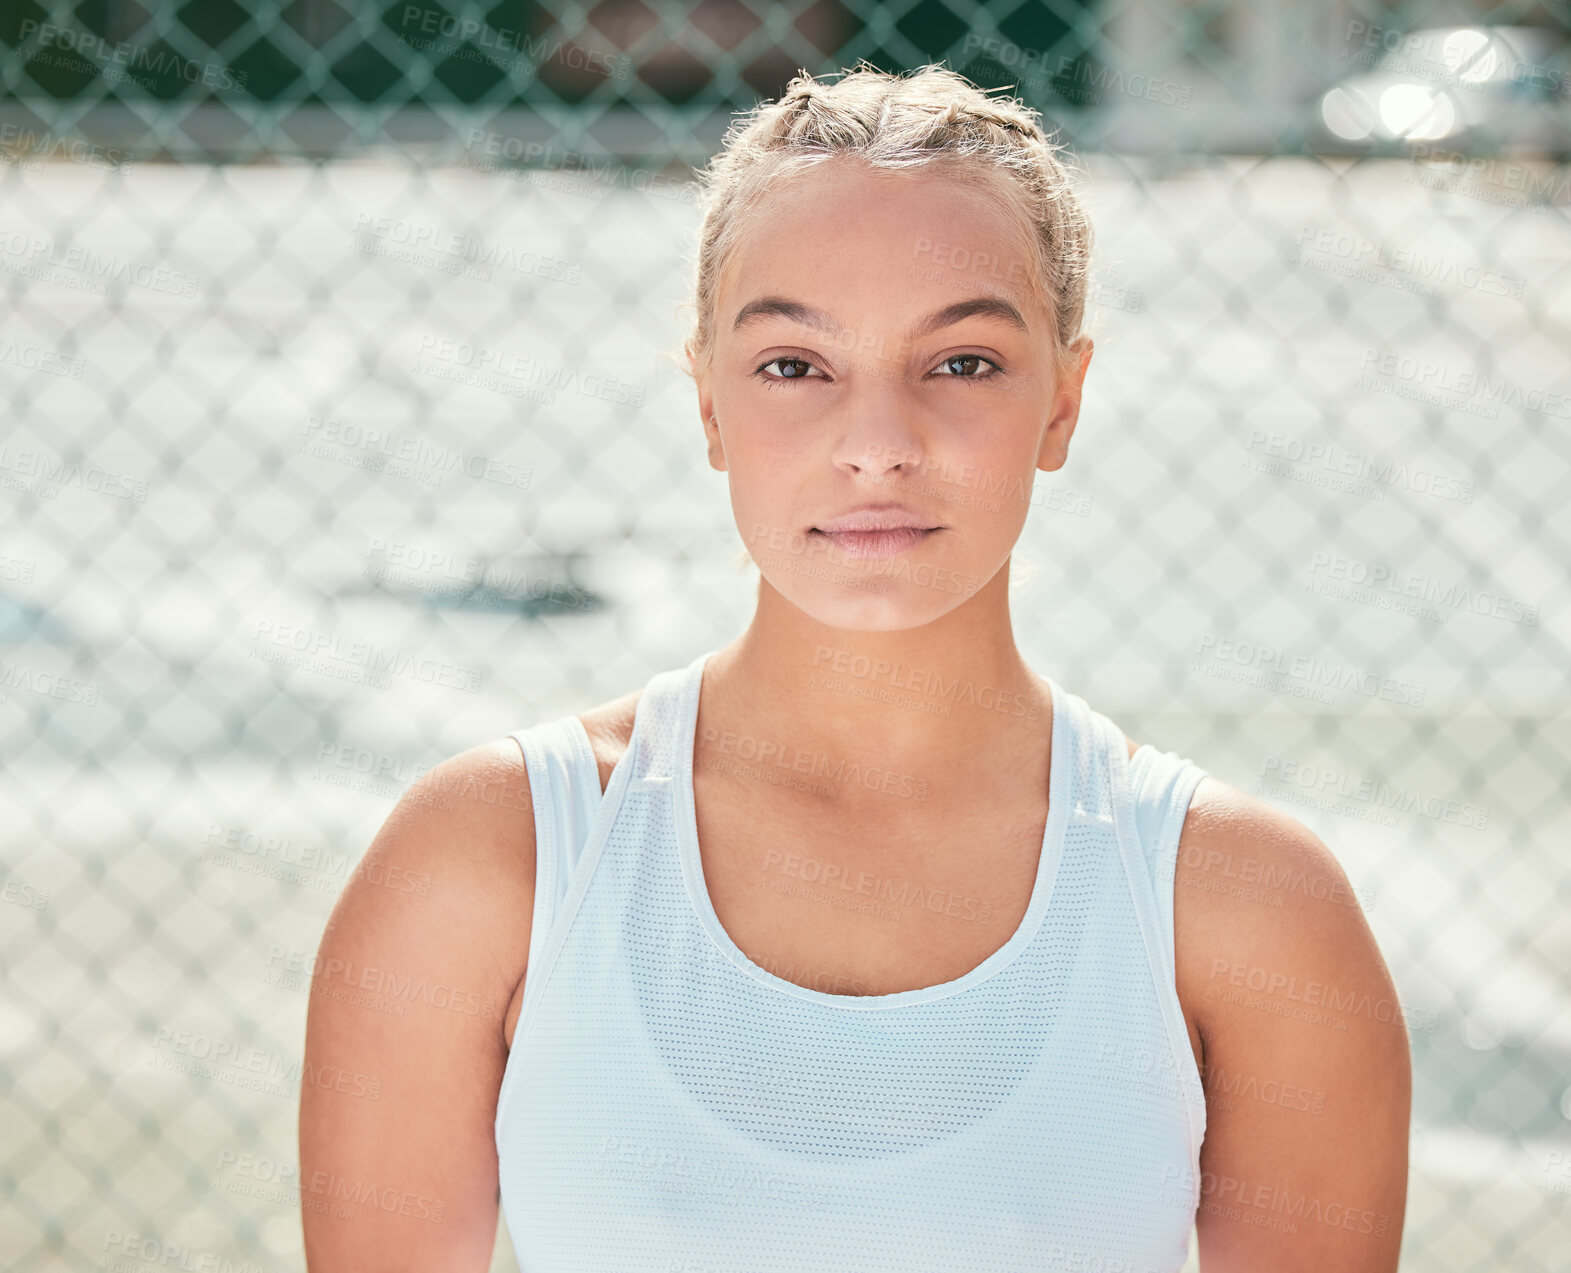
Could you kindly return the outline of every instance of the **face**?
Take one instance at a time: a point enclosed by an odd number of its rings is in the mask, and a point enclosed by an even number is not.
[[[980,593],[1005,565],[1026,519],[1035,472],[1063,466],[1092,346],[1084,337],[1072,350],[1072,372],[1056,376],[1052,315],[1033,295],[1030,247],[1023,230],[975,184],[941,173],[880,173],[834,158],[788,180],[751,214],[718,288],[713,358],[695,374],[712,467],[727,473],[736,524],[766,583],[814,619],[832,627],[863,631],[905,629],[934,621]]]

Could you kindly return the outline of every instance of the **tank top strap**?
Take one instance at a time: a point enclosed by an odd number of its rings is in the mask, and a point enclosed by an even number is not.
[[[1184,1104],[1189,1116],[1194,1145],[1198,1146],[1204,1136],[1205,1106],[1177,988],[1172,925],[1173,869],[1167,867],[1164,896],[1160,858],[1170,858],[1177,843],[1143,845],[1136,816],[1137,793],[1132,781],[1132,766],[1125,735],[1109,717],[1093,710],[1089,713],[1098,737],[1111,798],[1116,845],[1123,862],[1148,967],[1153,980],[1171,1054],[1173,1071],[1188,1090]]]
[[[536,842],[536,880],[528,967],[542,968],[541,957],[579,867],[583,864],[598,822],[614,811],[626,793],[665,788],[680,771],[679,751],[684,707],[696,693],[702,658],[687,666],[653,675],[641,693],[627,750],[604,794],[601,789],[598,761],[580,718],[570,714],[512,733],[523,754],[530,783]]]
[[[638,698],[632,735],[602,794],[597,760],[580,718],[571,714],[511,733],[523,752],[529,779],[536,838],[536,875],[523,1003],[514,1034],[515,1046],[525,1034],[576,915],[605,857],[643,858],[660,867],[660,840],[636,834],[648,810],[633,814],[634,835],[608,844],[619,814],[646,793],[660,797],[668,792],[677,769],[684,706],[690,694],[696,695],[704,656],[687,666],[652,675]],[[514,1068],[509,1065],[499,1092],[497,1123],[502,1121],[514,1089]],[[673,874],[678,869],[673,858],[666,869]]]
[[[1171,969],[1175,964],[1173,898],[1179,845],[1188,808],[1200,782],[1209,773],[1187,757],[1146,744],[1140,747],[1130,761],[1130,782],[1136,825],[1154,888],[1166,966]]]
[[[633,734],[629,743],[629,758],[632,768],[629,778],[629,790],[637,792],[668,788],[680,780],[691,758],[682,756],[682,748],[687,739],[686,724],[692,713],[699,691],[703,666],[709,655],[700,656],[684,667],[664,671],[651,677],[639,698]]]
[[[1113,821],[1110,786],[1102,735],[1096,729],[1094,712],[1083,697],[1064,688],[1054,681],[1055,704],[1065,712],[1064,751],[1062,757],[1055,751],[1051,761],[1053,770],[1063,766],[1065,780],[1061,789],[1069,806],[1067,812],[1069,822],[1101,824],[1110,827]]]
[[[527,967],[539,967],[539,957],[583,854],[601,798],[598,764],[587,735],[578,717],[569,714],[509,734],[520,745],[529,782],[535,834],[535,891]]]

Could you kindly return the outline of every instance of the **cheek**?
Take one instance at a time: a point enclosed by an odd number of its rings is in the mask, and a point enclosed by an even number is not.
[[[803,486],[800,451],[750,432],[744,437],[727,441],[728,488],[734,518],[739,532],[749,546],[762,544],[795,526],[800,503],[796,494]]]
[[[747,427],[734,431],[726,438],[726,453],[733,494],[763,505],[789,500],[792,492],[800,487],[814,467],[817,453],[805,430],[773,427],[767,422],[749,422]]]
[[[1029,499],[1035,474],[1036,449],[1027,429],[989,432],[980,428],[945,449],[930,451],[925,457],[920,475],[924,485],[961,519],[977,525],[1012,521],[1015,509],[1023,509]]]
[[[790,403],[780,403],[770,400],[754,408],[744,426],[739,430],[737,439],[746,455],[758,464],[776,464],[801,461],[813,446],[812,431],[808,423],[801,419],[800,408]],[[776,390],[775,394],[783,397],[786,391]]]

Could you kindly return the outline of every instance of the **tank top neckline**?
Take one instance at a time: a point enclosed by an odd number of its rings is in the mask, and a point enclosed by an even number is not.
[[[1075,798],[1071,786],[1078,759],[1070,754],[1076,737],[1065,693],[1052,677],[1043,675],[1050,689],[1053,721],[1049,775],[1049,808],[1027,910],[1016,930],[1002,946],[965,974],[945,982],[878,995],[842,995],[812,989],[773,974],[750,959],[731,938],[718,919],[703,876],[696,821],[693,764],[697,717],[703,670],[716,650],[695,658],[672,687],[676,698],[674,798],[681,867],[688,896],[697,920],[727,960],[758,983],[774,991],[838,1009],[858,1011],[904,1007],[947,998],[979,986],[1011,964],[1031,942],[1045,917],[1061,857],[1065,830]]]

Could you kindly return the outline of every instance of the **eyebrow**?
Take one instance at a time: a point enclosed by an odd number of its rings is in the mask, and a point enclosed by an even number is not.
[[[907,334],[907,339],[915,339],[932,333],[971,317],[989,317],[1006,322],[1022,331],[1029,332],[1028,325],[1016,306],[1001,297],[979,296],[952,303],[918,320]],[[739,330],[748,322],[768,317],[779,316],[833,335],[841,334],[842,330],[837,321],[823,310],[779,296],[768,296],[749,302],[740,309],[732,325],[733,332]]]

